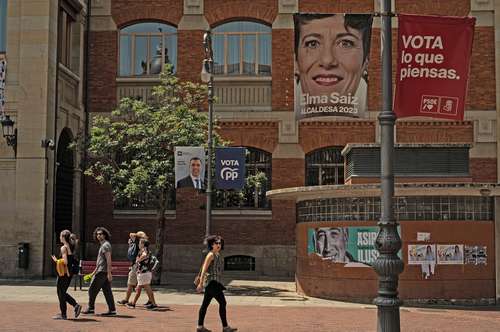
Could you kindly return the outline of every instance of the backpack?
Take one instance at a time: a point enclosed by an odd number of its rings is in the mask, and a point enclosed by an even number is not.
[[[137,242],[133,242],[129,244],[129,247],[127,253],[127,257],[130,262],[135,263],[136,258],[139,250]]]
[[[155,256],[151,254],[149,261],[149,265],[148,267],[149,271],[153,272],[154,273],[158,272],[160,267],[160,263],[156,256]]]
[[[68,263],[68,270],[71,275],[75,275],[79,274],[80,270],[79,261],[77,258],[73,256],[71,260]]]

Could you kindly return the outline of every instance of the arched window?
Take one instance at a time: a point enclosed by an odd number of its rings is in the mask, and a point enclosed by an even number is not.
[[[177,29],[166,24],[154,22],[145,22],[128,26],[120,30],[120,34],[119,57],[120,61],[119,66],[119,76],[134,76],[157,75],[163,70],[165,64],[169,63],[173,65],[175,71],[177,56]]]
[[[344,184],[344,159],[341,154],[342,147],[328,147],[320,149],[311,152],[306,155],[306,186],[323,185],[327,185]]]
[[[271,27],[259,23],[246,21],[239,21],[237,22],[230,22],[213,28],[214,73],[218,75],[271,76]]]
[[[227,190],[216,190],[214,197],[214,206],[217,208],[240,208],[244,209],[253,208],[269,208],[270,204],[265,195],[267,191],[271,189],[272,177],[271,171],[272,165],[272,154],[265,151],[254,148],[247,148],[246,158],[245,185],[241,191]]]

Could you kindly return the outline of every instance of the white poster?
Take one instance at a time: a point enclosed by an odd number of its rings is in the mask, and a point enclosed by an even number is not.
[[[175,172],[176,188],[186,188],[184,187],[199,189],[205,189],[205,151],[203,147],[175,147]]]
[[[485,246],[479,246],[475,245],[477,246],[465,246],[464,252],[465,264],[478,265],[487,265],[487,247]]]
[[[432,264],[436,264],[436,246],[433,244],[425,244],[421,245],[417,244],[415,245],[408,245],[408,265],[419,265],[423,263]]]
[[[464,248],[463,244],[448,244],[444,245],[437,245],[437,263],[444,265],[460,265],[464,263]]]

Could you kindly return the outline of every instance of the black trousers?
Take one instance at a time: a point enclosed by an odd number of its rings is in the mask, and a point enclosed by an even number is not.
[[[113,294],[112,292],[111,285],[107,277],[107,272],[97,272],[94,277],[89,288],[89,301],[88,308],[92,310],[95,308],[95,301],[98,294],[101,289],[102,289],[104,295],[109,309],[109,311],[116,311]]]
[[[212,280],[205,289],[202,305],[199,311],[198,326],[204,326],[204,320],[206,313],[208,307],[212,299],[214,297],[219,304],[219,313],[220,317],[223,327],[228,326],[226,315],[226,300],[223,291],[226,288],[221,284]]]
[[[74,307],[78,304],[77,303],[75,299],[67,293],[68,288],[71,282],[72,276],[63,275],[65,276],[58,276],[57,279],[57,293],[59,301],[60,309],[62,317],[67,315],[67,307],[66,303],[68,303]]]

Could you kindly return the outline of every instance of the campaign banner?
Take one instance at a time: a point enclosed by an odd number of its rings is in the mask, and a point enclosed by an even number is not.
[[[414,116],[423,116],[456,120],[463,120],[474,32],[475,18],[471,17],[445,17],[408,15],[398,14],[398,49],[395,98],[394,109],[398,118]]]
[[[337,263],[363,263],[369,265],[373,263],[378,258],[379,253],[375,246],[375,242],[380,228],[376,226],[356,227],[338,227],[328,226],[330,227],[308,228],[308,253],[314,253],[320,256],[324,259]],[[401,251],[399,251],[398,256],[401,257]],[[400,227],[398,227],[398,232],[400,235]]]
[[[5,104],[5,90],[6,70],[6,66],[7,64],[5,58],[4,59],[2,55],[0,55],[0,117],[4,114],[5,110],[4,108]]]
[[[176,188],[181,188],[185,187],[199,189],[205,189],[205,151],[203,147],[175,147],[175,174]]]
[[[362,117],[367,107],[368,69],[371,35],[373,16],[369,14],[314,14],[300,13],[294,15],[295,43],[294,96],[294,104],[295,116],[297,120],[314,117],[328,116]]]
[[[215,153],[215,181],[215,185],[217,189],[230,189],[241,190],[245,184],[245,158],[246,149],[238,147],[229,147],[225,148],[216,148]]]

